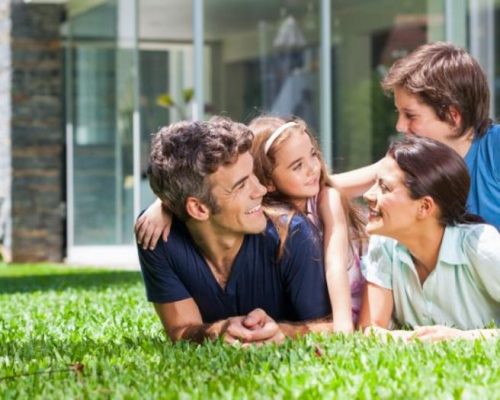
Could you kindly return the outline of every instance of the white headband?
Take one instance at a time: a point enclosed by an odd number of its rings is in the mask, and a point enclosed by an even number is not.
[[[297,122],[292,121],[287,123],[286,123],[275,130],[267,140],[265,144],[264,149],[265,154],[267,154],[270,148],[275,141],[284,131],[293,126],[298,126]]]

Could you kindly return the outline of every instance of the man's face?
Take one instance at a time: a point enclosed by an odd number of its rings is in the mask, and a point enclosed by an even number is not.
[[[397,131],[408,135],[411,134],[431,138],[446,144],[454,149],[456,140],[456,128],[447,122],[441,121],[431,107],[423,103],[418,96],[409,92],[405,88],[397,87],[394,91],[394,96],[395,104],[398,114],[398,118],[396,126]]]
[[[216,232],[223,234],[231,233],[244,234],[260,233],[266,228],[266,219],[262,209],[261,203],[266,191],[265,187],[261,185],[253,172],[253,159],[248,151],[238,157],[237,161],[233,165],[219,167],[215,173],[211,174],[208,178],[212,188],[212,194],[216,201],[219,208],[218,212],[211,214],[210,221]]]

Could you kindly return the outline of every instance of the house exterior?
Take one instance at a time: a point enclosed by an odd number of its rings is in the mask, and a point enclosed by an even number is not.
[[[259,113],[294,114],[304,118],[317,134],[326,158],[334,170],[348,170],[381,158],[394,131],[395,116],[392,100],[383,96],[378,83],[393,61],[427,41],[448,40],[467,48],[484,66],[492,90],[491,115],[499,114],[500,41],[495,41],[500,27],[500,2],[492,0],[255,0],[0,0],[0,233],[4,258],[15,261],[64,261],[91,264],[137,264],[132,227],[137,214],[153,200],[145,175],[150,137],[159,127],[183,118],[207,118],[212,114],[224,114],[246,123]]]

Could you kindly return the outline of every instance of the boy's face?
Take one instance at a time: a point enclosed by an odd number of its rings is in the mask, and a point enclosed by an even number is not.
[[[431,138],[446,144],[455,149],[455,143],[457,139],[456,134],[456,127],[448,122],[440,120],[432,108],[421,101],[418,96],[409,92],[405,88],[397,87],[394,91],[394,98],[395,104],[398,114],[398,118],[396,126],[397,131],[406,134],[411,134]]]

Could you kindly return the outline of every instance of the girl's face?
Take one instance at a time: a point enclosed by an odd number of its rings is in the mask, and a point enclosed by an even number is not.
[[[272,179],[273,183],[268,187],[268,191],[272,192],[277,190],[289,198],[292,203],[304,212],[307,199],[315,196],[319,193],[320,187],[321,164],[318,155],[318,151],[313,145],[309,136],[302,132],[298,133],[294,132],[280,144],[275,154],[276,161],[276,165],[272,173]]]
[[[420,201],[411,198],[408,188],[404,184],[404,174],[396,162],[392,157],[387,156],[381,161],[375,184],[363,195],[369,207],[369,216],[366,228],[367,233],[387,236],[399,240],[416,221]]]

